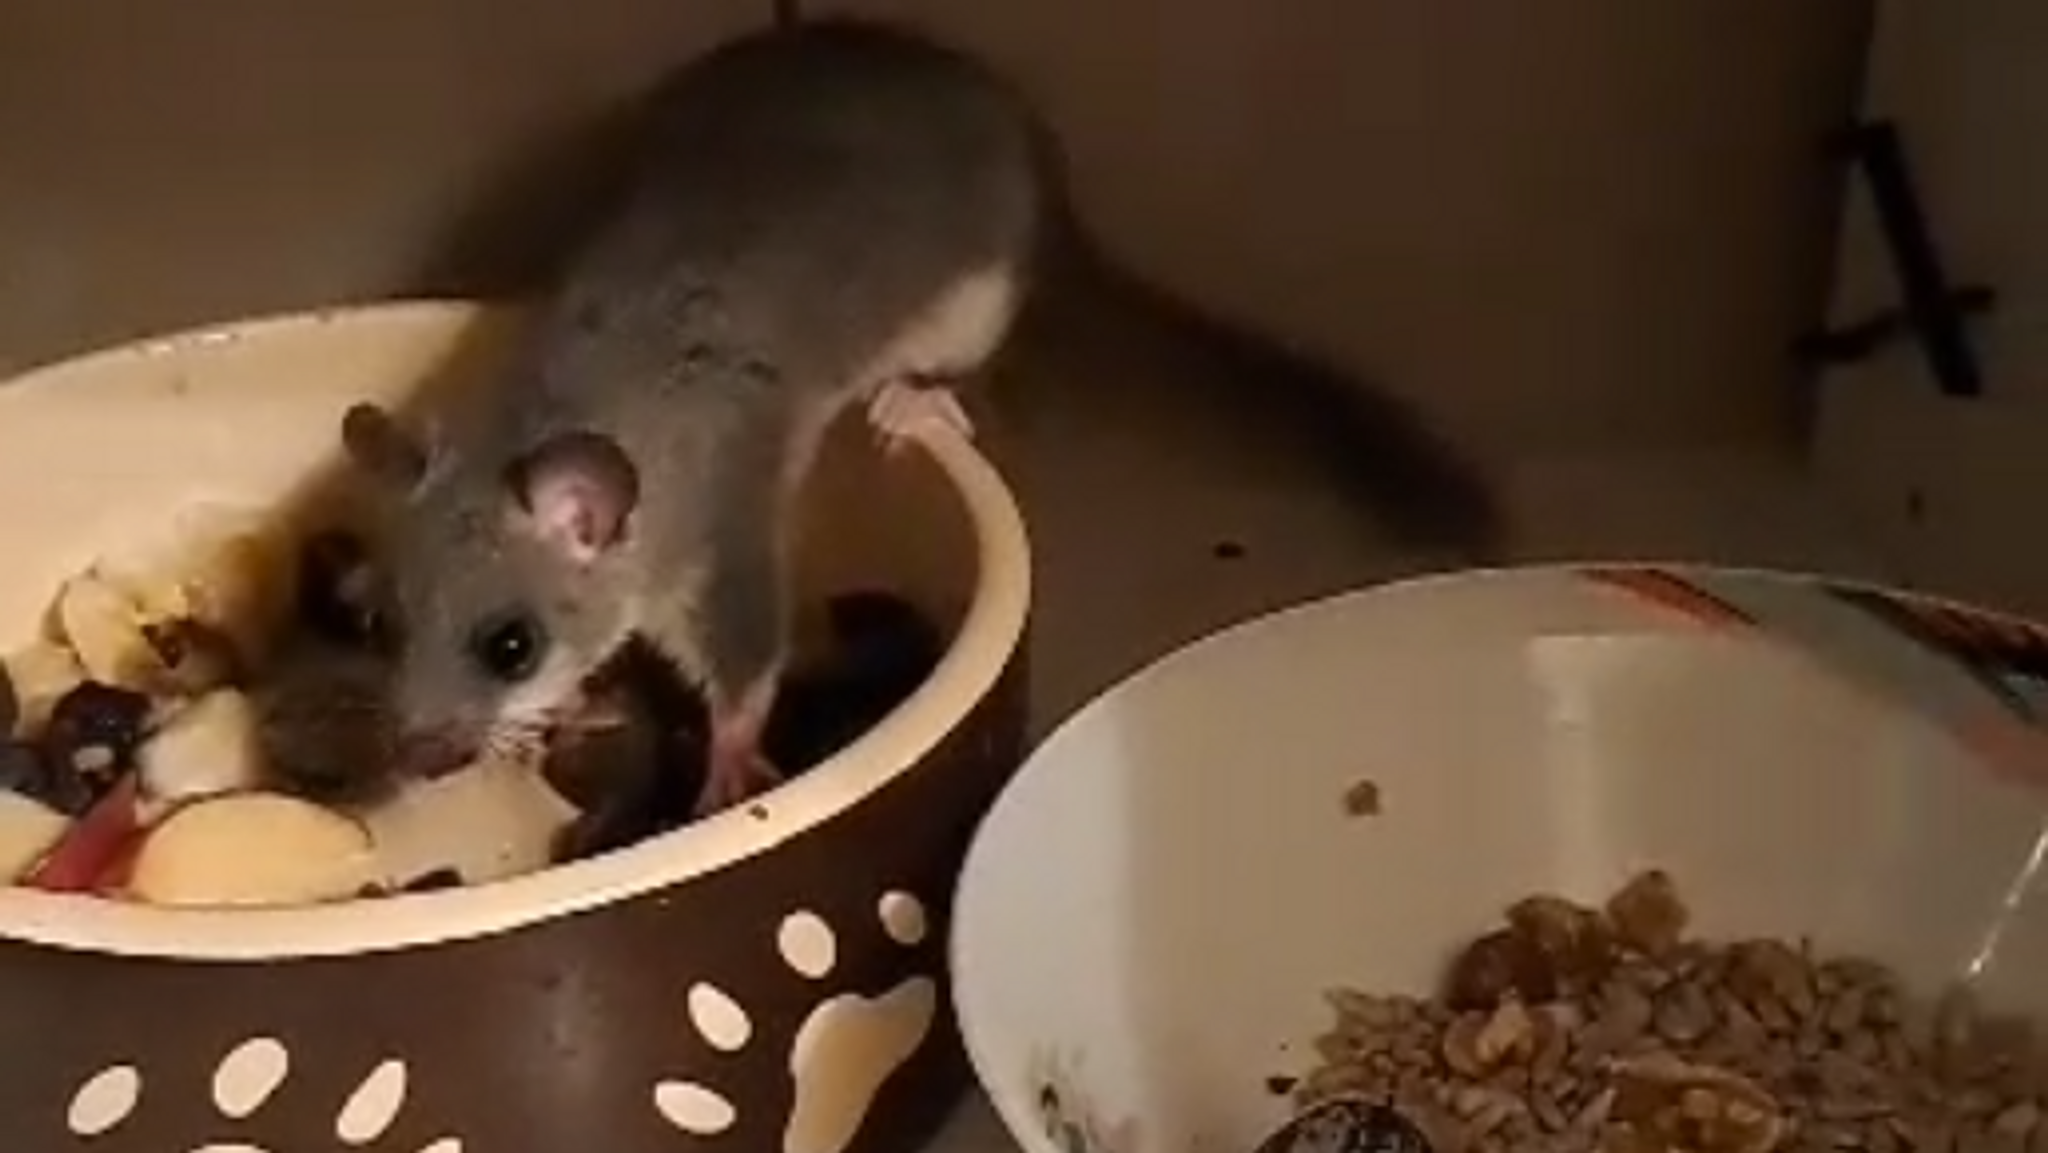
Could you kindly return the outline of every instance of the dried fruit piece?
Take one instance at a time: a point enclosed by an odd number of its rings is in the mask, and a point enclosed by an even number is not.
[[[154,703],[145,695],[96,681],[87,681],[75,687],[54,705],[42,741],[46,763],[53,774],[69,776],[94,798],[104,795],[132,767],[134,755],[144,737]]]
[[[107,685],[139,689],[160,681],[164,674],[162,663],[142,630],[148,618],[143,608],[120,587],[95,569],[66,581],[58,593],[56,616],[62,637],[76,655],[88,676]]]
[[[258,667],[265,660],[289,617],[293,588],[294,557],[252,515],[220,508],[201,508],[179,517],[167,547],[153,547],[128,556],[101,558],[88,575],[94,583],[111,589],[128,604],[137,628],[148,622],[189,621],[227,638],[241,666]],[[85,658],[88,668],[100,675],[90,658]]]
[[[145,837],[134,859],[126,887],[128,895],[152,904],[194,906],[244,906],[304,904],[349,898],[376,881],[375,854],[368,831],[358,822],[313,804],[274,793],[241,793],[199,801],[176,810]]]
[[[109,746],[125,759],[141,744],[154,704],[146,695],[100,682],[86,681],[74,687],[54,704],[45,734],[45,740],[70,744],[92,744]]]
[[[135,758],[144,795],[153,801],[177,801],[254,788],[265,779],[266,769],[254,709],[248,697],[236,690],[224,689],[211,692],[182,710],[141,746]]]

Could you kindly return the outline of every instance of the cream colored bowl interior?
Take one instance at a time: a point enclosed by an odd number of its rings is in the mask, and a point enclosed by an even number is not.
[[[1988,1001],[2048,1014],[2048,883],[2041,859],[2048,793],[1997,778],[1917,709],[1826,676],[1789,648],[1673,624],[1664,612],[1557,569],[1440,578],[1343,597],[1275,615],[1189,647],[1100,698],[1039,748],[984,826],[963,874],[953,938],[956,996],[969,1049],[1006,1122],[1033,1153],[1059,1153],[1040,1128],[1039,1088],[1051,1080],[1105,1132],[1134,1121],[1138,1150],[1249,1150],[1283,1115],[1267,1079],[1307,1069],[1309,1040],[1329,1026],[1323,989],[1428,992],[1453,948],[1493,924],[1507,902],[1543,890],[1597,901],[1642,866],[1670,869],[1706,934],[1775,934],[1884,958],[1921,987],[1974,972]],[[1362,779],[1377,783],[1384,811],[1370,818],[1347,813],[1343,797]]]
[[[247,911],[162,910],[0,887],[0,935],[65,947],[129,954],[226,958],[353,953],[484,934],[618,900],[739,862],[828,819],[919,760],[992,687],[1019,641],[1029,593],[1027,545],[1015,504],[998,476],[967,441],[944,431],[923,438],[924,451],[885,463],[855,434],[832,444],[812,492],[802,583],[819,593],[882,580],[936,613],[955,631],[951,648],[928,684],[864,738],[763,799],[767,819],[733,811],[613,854],[488,886],[318,908]],[[207,504],[270,511],[288,519],[335,488],[339,416],[357,399],[401,403],[425,390],[464,387],[489,378],[519,317],[456,303],[423,302],[257,321],[123,348],[48,367],[0,390],[0,648],[11,650],[33,636],[59,583],[101,555],[161,536],[180,509]]]

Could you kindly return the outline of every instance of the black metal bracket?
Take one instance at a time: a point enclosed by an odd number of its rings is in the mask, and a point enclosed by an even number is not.
[[[1996,293],[1985,285],[1955,285],[1949,280],[1929,228],[1895,123],[1879,120],[1856,125],[1840,137],[1838,148],[1859,167],[1868,185],[1881,234],[1890,253],[1903,298],[1902,305],[1841,328],[1809,334],[1798,341],[1794,349],[1802,361],[1818,368],[1855,362],[1902,338],[1915,339],[1941,393],[1953,397],[1978,397],[1985,391],[1981,368],[1970,339],[1967,321],[1990,311],[1996,303]]]

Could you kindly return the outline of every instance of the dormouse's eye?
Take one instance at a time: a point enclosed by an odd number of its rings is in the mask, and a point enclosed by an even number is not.
[[[470,657],[482,671],[493,678],[509,684],[527,680],[538,670],[548,642],[545,630],[530,614],[517,610],[508,610],[491,616],[478,623],[469,640]]]

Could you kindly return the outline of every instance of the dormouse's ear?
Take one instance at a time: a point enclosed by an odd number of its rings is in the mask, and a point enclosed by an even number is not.
[[[407,432],[391,414],[374,404],[364,402],[353,405],[344,416],[341,433],[344,450],[356,465],[380,480],[407,489],[416,486],[425,475],[429,462],[427,449],[421,441]]]
[[[613,439],[590,431],[559,433],[523,455],[508,471],[506,481],[520,511],[540,538],[554,545],[577,563],[588,563],[624,538],[627,522],[640,497],[638,472],[624,451]]]

